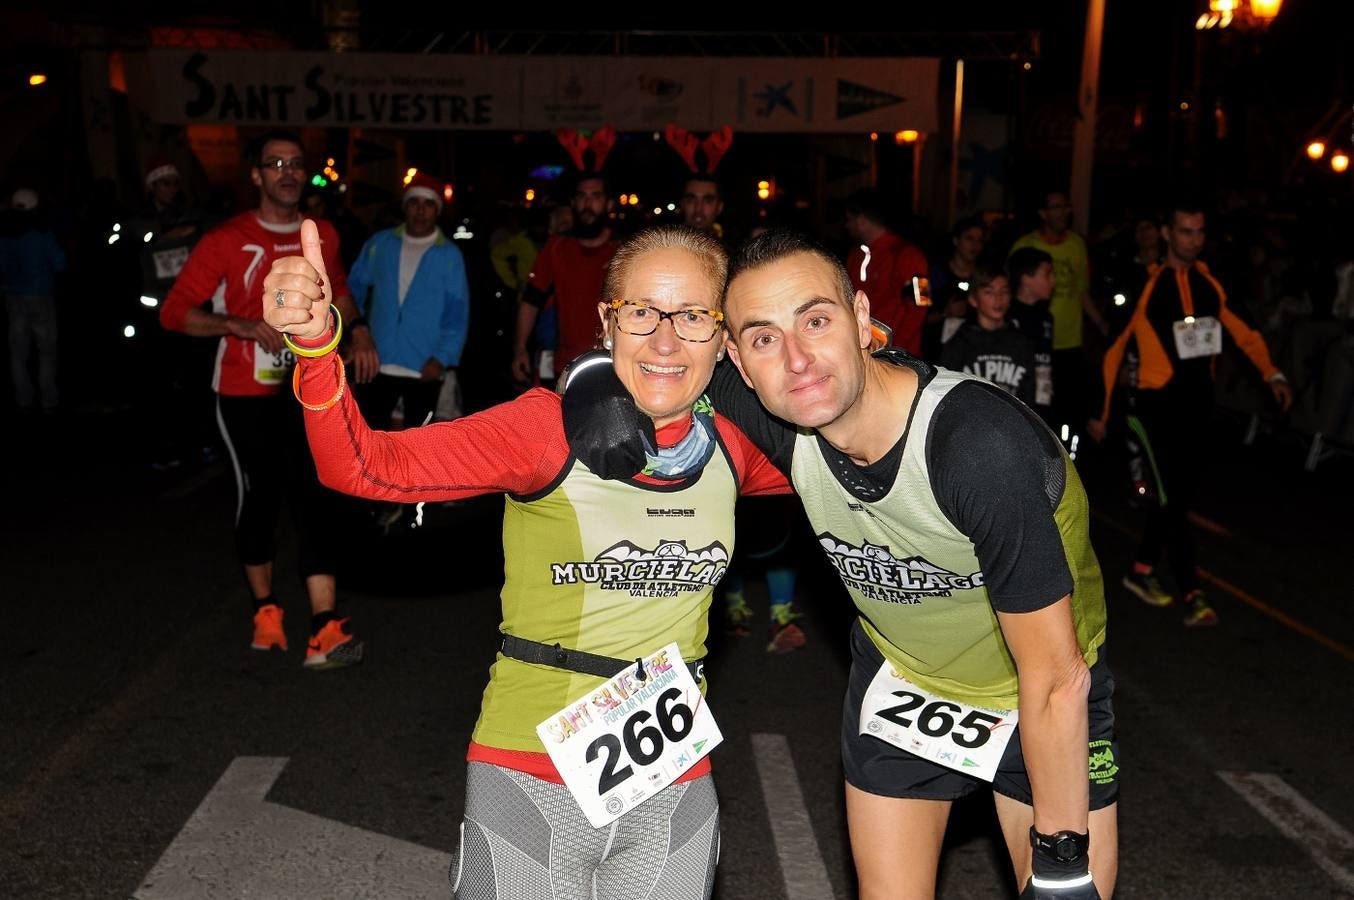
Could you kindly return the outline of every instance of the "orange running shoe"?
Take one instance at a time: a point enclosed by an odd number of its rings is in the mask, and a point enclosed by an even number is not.
[[[277,604],[267,604],[257,610],[253,618],[254,630],[251,647],[256,650],[269,651],[275,646],[286,652],[288,646],[283,626],[283,611]]]
[[[355,665],[363,660],[364,644],[349,633],[345,633],[343,626],[348,618],[330,620],[318,633],[310,638],[304,663],[305,668],[324,669]]]
[[[774,630],[766,649],[768,653],[781,654],[790,652],[805,646],[807,642],[806,635],[797,625],[792,622],[783,626],[773,626]]]
[[[795,611],[792,602],[774,603],[770,606],[771,628],[771,638],[766,648],[767,653],[781,654],[790,652],[805,646],[807,641],[806,635],[794,621],[802,616]]]

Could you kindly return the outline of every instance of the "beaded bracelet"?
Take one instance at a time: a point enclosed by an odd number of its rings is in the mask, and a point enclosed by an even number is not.
[[[329,310],[334,322],[334,335],[324,346],[315,348],[303,347],[295,343],[289,334],[283,333],[283,339],[287,346],[292,350],[295,355],[308,358],[317,358],[327,355],[337,347],[341,339],[343,323],[337,308],[331,305]]]
[[[293,371],[293,393],[304,409],[312,411],[322,411],[330,409],[338,403],[342,397],[346,384],[345,368],[340,357],[335,356],[335,363],[338,380],[338,386],[335,394],[327,401],[321,404],[307,404],[301,396],[300,388],[301,366],[296,366]]]

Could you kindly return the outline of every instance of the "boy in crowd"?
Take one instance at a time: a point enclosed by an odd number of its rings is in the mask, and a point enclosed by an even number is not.
[[[1007,262],[1010,284],[1015,299],[1008,314],[1011,325],[1033,342],[1035,355],[1034,398],[1030,405],[1047,422],[1052,423],[1053,378],[1052,371],[1053,319],[1048,305],[1055,287],[1055,280],[1052,257],[1048,253],[1033,247],[1024,247],[1013,252]]]
[[[942,364],[947,368],[978,376],[992,382],[1015,396],[1027,405],[1032,405],[1035,394],[1035,346],[1031,340],[1012,326],[1006,317],[1012,301],[1009,284],[1005,273],[977,270],[972,276],[967,302],[973,314],[943,347]]]

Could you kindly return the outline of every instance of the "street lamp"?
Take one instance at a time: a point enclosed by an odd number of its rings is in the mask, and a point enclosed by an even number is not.
[[[1276,18],[1284,0],[1213,0],[1209,0],[1208,11],[1201,14],[1195,23],[1195,28],[1200,31],[1227,28],[1235,24],[1244,28],[1264,29]]]
[[[1328,157],[1332,169],[1338,173],[1343,173],[1348,168],[1350,151],[1348,142],[1339,137],[1354,123],[1354,109],[1342,98],[1335,103],[1324,117],[1307,130],[1307,141],[1303,146],[1306,156],[1311,162],[1316,163]]]
[[[1252,19],[1256,20],[1262,27],[1266,26],[1276,18],[1282,5],[1283,0],[1250,0],[1250,11]]]

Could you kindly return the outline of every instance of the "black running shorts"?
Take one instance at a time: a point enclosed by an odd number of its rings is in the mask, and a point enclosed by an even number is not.
[[[884,659],[857,621],[851,634],[852,664],[842,720],[842,752],[846,783],[870,794],[903,799],[953,800],[962,797],[983,786],[985,781],[918,757],[873,736],[859,734],[860,708],[869,686]],[[1088,774],[1090,793],[1089,810],[1104,808],[1116,802],[1118,793],[1119,749],[1115,738],[1112,699],[1115,684],[1102,647],[1096,663],[1090,668]],[[1022,753],[1018,724],[1000,763],[992,787],[997,792],[1032,806],[1032,793]]]

